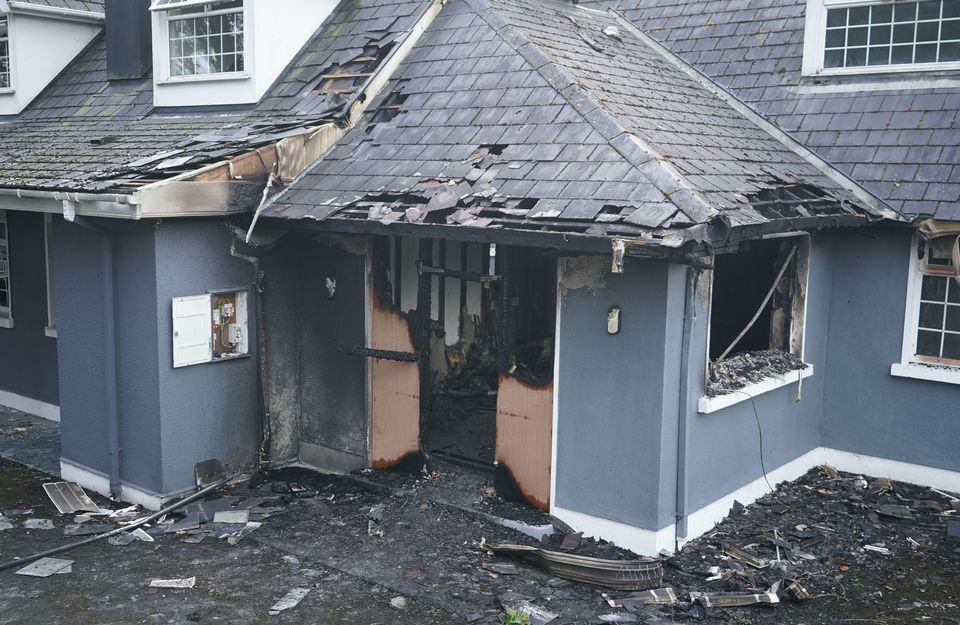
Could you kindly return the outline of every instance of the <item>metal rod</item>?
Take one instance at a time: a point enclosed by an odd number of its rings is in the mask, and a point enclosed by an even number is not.
[[[28,564],[40,559],[69,551],[84,545],[138,528],[164,515],[176,510],[216,489],[230,481],[233,477],[226,477],[202,489],[196,493],[178,502],[160,510],[151,515],[129,525],[73,543],[0,564],[0,571],[17,566]]]

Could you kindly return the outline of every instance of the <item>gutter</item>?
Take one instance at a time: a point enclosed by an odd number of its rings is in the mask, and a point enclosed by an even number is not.
[[[139,202],[136,196],[113,193],[102,193],[50,191],[9,188],[0,188],[0,197],[17,198],[26,202],[39,204],[44,201],[49,202],[49,211],[40,206],[34,209],[40,212],[58,213],[63,212],[64,216],[75,214],[92,217],[120,218],[137,220],[141,218]]]
[[[117,335],[114,263],[114,244],[112,232],[103,227],[75,214],[75,207],[69,207],[70,202],[64,200],[64,216],[66,220],[97,234],[101,239],[102,284],[103,292],[103,318],[105,366],[107,447],[110,459],[109,474],[109,486],[111,497],[117,499],[121,494],[121,483],[118,382],[117,346]]]
[[[105,14],[96,12],[34,4],[17,0],[10,0],[6,3],[10,12],[18,14],[33,15],[38,17],[57,18],[73,21],[96,23],[103,23],[105,20]]]

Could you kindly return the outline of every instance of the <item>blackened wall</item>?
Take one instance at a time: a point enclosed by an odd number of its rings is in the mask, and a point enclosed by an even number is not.
[[[11,280],[11,312],[14,323],[14,328],[0,327],[0,390],[53,404],[59,404],[57,365],[57,340],[45,335],[48,318],[46,283],[46,268],[43,214],[8,211],[7,216]]]

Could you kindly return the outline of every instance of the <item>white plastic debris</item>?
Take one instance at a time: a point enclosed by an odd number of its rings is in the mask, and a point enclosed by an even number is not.
[[[24,520],[23,525],[25,529],[47,530],[51,530],[55,528],[52,520],[36,518],[33,518]]]
[[[404,610],[407,606],[407,599],[401,596],[395,596],[390,601],[390,606],[396,609],[400,610]]]
[[[189,577],[191,578],[168,579],[155,579],[150,582],[149,587],[154,588],[177,589],[189,589],[195,587],[196,577]]]
[[[311,590],[310,588],[294,588],[272,606],[269,610],[269,615],[276,615],[284,611],[295,607],[308,595]]]
[[[16,575],[20,575],[45,578],[62,572],[71,572],[73,561],[54,558],[42,558],[16,571]]]
[[[238,510],[231,509],[216,512],[213,520],[218,523],[237,524],[245,524],[249,522],[249,510]]]

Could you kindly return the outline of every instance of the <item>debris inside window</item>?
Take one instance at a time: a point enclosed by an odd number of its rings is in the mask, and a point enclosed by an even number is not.
[[[806,289],[805,272],[809,251],[807,238],[751,241],[741,252],[716,256],[711,306],[709,354],[711,361],[707,385],[707,396],[720,395],[734,391],[772,376],[803,368],[802,355],[803,314]]]
[[[806,366],[800,358],[789,353],[778,350],[763,350],[759,351],[741,353],[727,359],[711,362],[706,391],[707,396],[712,397],[739,390],[750,384],[756,383],[774,375],[778,375],[802,369]]]

